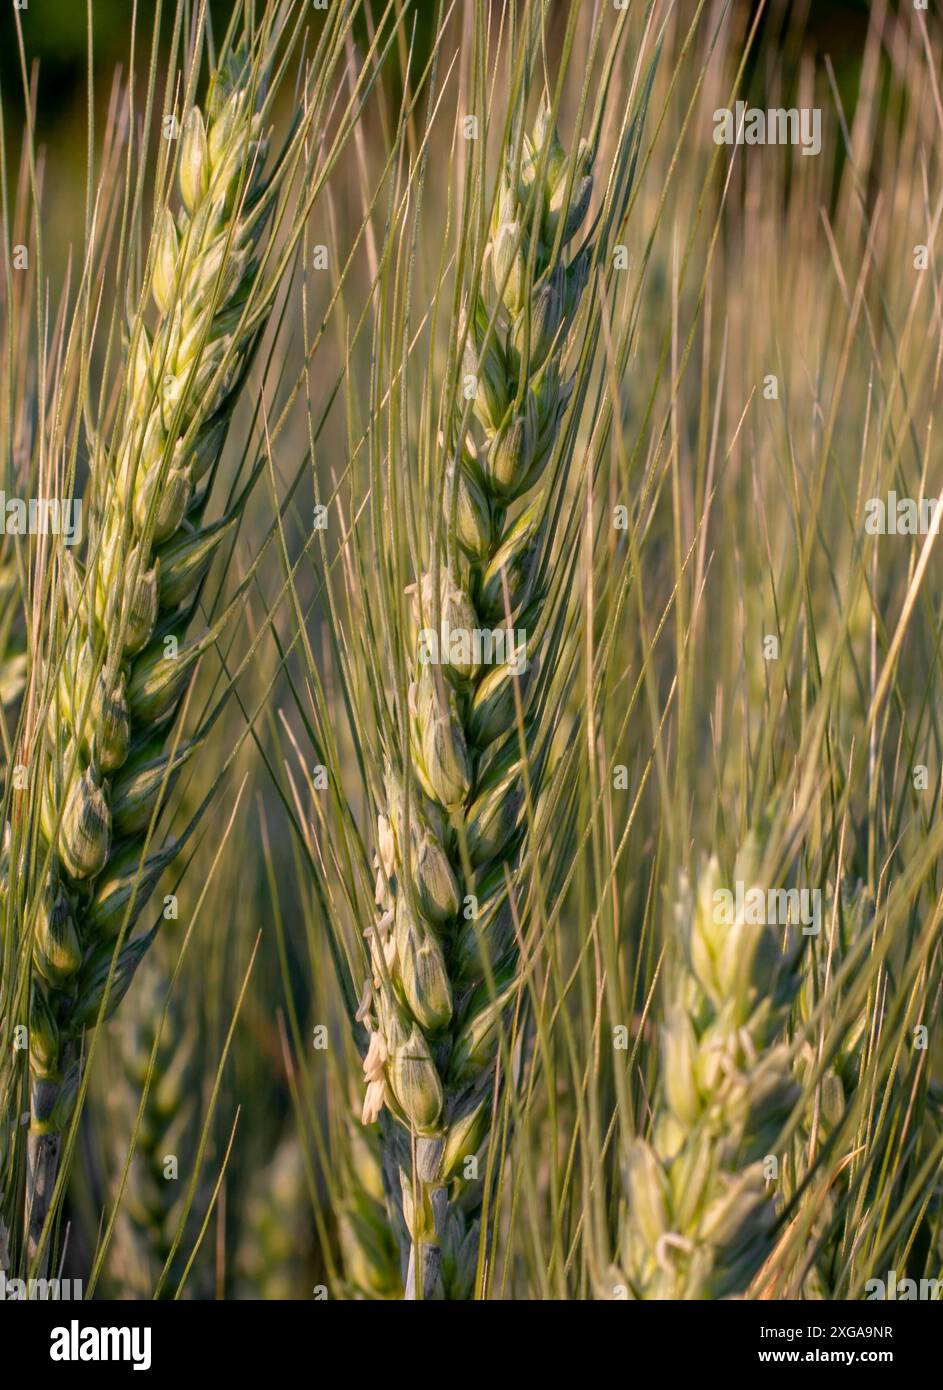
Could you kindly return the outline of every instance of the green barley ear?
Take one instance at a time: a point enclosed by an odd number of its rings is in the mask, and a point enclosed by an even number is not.
[[[765,1165],[799,1095],[783,1030],[798,987],[797,949],[792,939],[783,950],[783,928],[751,920],[751,910],[736,911],[735,882],[742,881],[747,904],[751,892],[766,896],[754,844],[748,844],[738,859],[730,885],[725,881],[715,858],[705,865],[693,887],[684,883],[674,914],[675,953],[668,965],[667,1010],[662,1035],[660,1073],[650,1140],[634,1138],[624,1155],[627,1209],[616,1266],[599,1282],[601,1296],[612,1296],[611,1286],[626,1287],[636,1299],[713,1299],[743,1293],[771,1250],[775,1197]]]

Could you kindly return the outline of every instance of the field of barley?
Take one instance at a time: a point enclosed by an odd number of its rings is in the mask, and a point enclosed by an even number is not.
[[[281,0],[5,0],[0,24],[0,801],[0,1298],[253,1303],[450,1300],[735,1303],[832,1305],[943,1299],[943,335],[943,9],[931,0]]]

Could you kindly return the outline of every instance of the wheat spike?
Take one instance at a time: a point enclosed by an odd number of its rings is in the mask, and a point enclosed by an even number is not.
[[[116,1168],[122,1171],[132,1131],[136,1137],[110,1252],[110,1270],[124,1296],[144,1298],[151,1297],[177,1236],[178,1216],[198,1138],[197,1029],[186,1022],[176,997],[172,995],[159,1037],[164,1000],[171,980],[151,952],[136,983],[137,1008],[124,1019],[121,1035],[122,1088],[116,1096],[118,1103],[115,1114],[123,1122],[117,1127]],[[142,1097],[144,1101],[139,1126],[136,1121]]]
[[[415,1171],[411,1162],[401,1168],[403,1211],[412,1242],[405,1291],[408,1299],[441,1293],[440,1258],[446,1244],[449,1283],[467,1289],[470,1242],[476,1239],[474,1212],[465,1223],[465,1205],[448,1214],[447,1188],[463,1159],[481,1146],[489,1115],[490,1092],[500,1037],[518,989],[518,949],[512,915],[522,892],[518,860],[525,826],[524,768],[536,797],[542,772],[540,729],[526,719],[527,702],[536,663],[515,644],[514,633],[532,633],[541,613],[542,597],[536,572],[547,519],[547,494],[539,492],[522,509],[515,505],[537,485],[552,453],[571,386],[564,380],[564,356],[586,278],[593,243],[565,252],[583,223],[592,190],[592,151],[585,140],[568,161],[550,119],[550,105],[544,94],[532,137],[524,137],[519,179],[510,159],[503,180],[483,258],[483,282],[473,293],[464,333],[467,377],[474,381],[474,426],[457,443],[445,502],[448,535],[432,571],[421,576],[413,593],[415,644],[410,688],[411,763],[418,785],[410,796],[403,776],[390,764],[386,771],[386,805],[378,821],[377,902],[382,918],[373,933],[371,1038],[365,1064],[364,1121],[375,1120],[384,1104],[416,1137]],[[504,652],[478,654],[483,633],[507,629]],[[516,727],[517,700],[525,711],[525,747]]]
[[[185,638],[198,588],[228,527],[203,527],[202,510],[238,390],[276,289],[258,263],[285,163],[266,174],[265,93],[275,42],[269,33],[266,48],[235,47],[226,53],[211,80],[205,108],[191,107],[182,124],[178,169],[180,210],[160,212],[151,241],[149,288],[159,316],[150,332],[141,314],[133,321],[122,386],[123,411],[112,449],[100,446],[93,461],[94,505],[85,570],[66,560],[67,631],[47,720],[48,772],[41,808],[41,830],[54,855],[34,938],[30,1037],[31,1104],[27,1200],[30,1258],[36,1254],[56,1171],[60,1138],[79,1084],[79,1047],[82,1031],[114,1013],[154,935],[129,936],[157,880],[174,857],[176,843],[150,834],[187,752],[169,731],[208,637]]]
[[[700,873],[694,891],[685,883],[674,915],[679,948],[670,962],[659,1081],[650,1140],[636,1138],[629,1144],[625,1162],[627,1207],[617,1268],[606,1276],[612,1287],[625,1287],[635,1299],[696,1299],[728,1297],[744,1291],[771,1249],[775,1188],[769,1185],[763,1167],[799,1095],[782,1031],[798,986],[797,950],[782,951],[780,927],[744,920],[748,913],[728,922],[718,910],[717,891],[726,887],[715,858]],[[746,884],[746,895],[758,884],[756,843],[749,842],[738,858],[733,878]]]

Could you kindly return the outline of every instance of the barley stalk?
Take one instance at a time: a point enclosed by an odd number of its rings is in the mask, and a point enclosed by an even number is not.
[[[363,1121],[374,1121],[385,1104],[412,1136],[412,1154],[400,1165],[403,1211],[411,1242],[405,1297],[433,1297],[442,1292],[441,1262],[445,1245],[450,1285],[470,1289],[477,1251],[474,1203],[449,1211],[447,1187],[462,1162],[479,1148],[487,1125],[499,1042],[520,983],[514,922],[522,891],[519,861],[526,823],[525,777],[536,799],[545,751],[539,722],[526,715],[537,662],[510,642],[495,656],[480,658],[478,644],[484,630],[534,634],[544,603],[537,567],[547,522],[548,492],[538,492],[524,508],[514,506],[537,486],[551,454],[572,386],[564,379],[564,360],[592,252],[591,240],[567,258],[566,252],[585,218],[592,189],[592,150],[585,140],[573,160],[567,158],[554,130],[546,93],[531,138],[524,137],[519,163],[509,158],[463,337],[476,426],[460,434],[444,500],[446,537],[413,590],[415,641],[409,715],[415,788],[389,761],[378,831],[377,925],[370,935],[373,968]]]
[[[674,914],[679,949],[668,965],[667,1016],[662,1033],[661,1065],[650,1139],[632,1139],[626,1155],[627,1217],[622,1231],[618,1266],[606,1278],[637,1299],[695,1299],[728,1297],[744,1291],[771,1249],[775,1188],[769,1186],[764,1165],[799,1095],[782,1031],[798,986],[795,949],[782,951],[779,927],[752,923],[748,911],[728,922],[718,908],[717,891],[725,886],[715,858],[700,872],[694,892],[685,884]],[[746,884],[746,898],[758,882],[756,845],[748,842],[738,859],[733,878]]]

